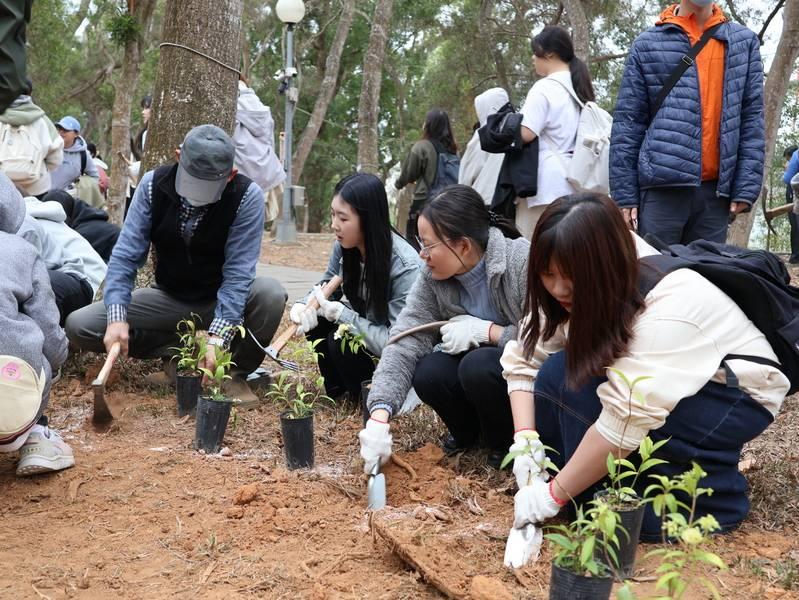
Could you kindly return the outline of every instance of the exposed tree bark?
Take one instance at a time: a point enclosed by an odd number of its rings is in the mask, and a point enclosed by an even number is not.
[[[344,0],[343,6],[334,38],[325,61],[324,74],[310,118],[300,137],[293,159],[293,171],[292,176],[295,181],[300,181],[305,163],[318,136],[329,106],[334,96],[340,68],[341,58],[348,34],[352,24],[354,14],[355,0]]]
[[[765,83],[764,97],[765,109],[765,130],[766,148],[764,167],[766,171],[773,160],[775,145],[788,85],[799,51],[799,2],[794,1],[786,3],[783,13],[783,27],[778,46]],[[735,222],[730,228],[727,239],[729,243],[743,247],[748,245],[755,214],[754,210],[748,213],[739,215]]]
[[[363,81],[358,110],[358,143],[357,162],[360,172],[378,173],[380,164],[378,153],[378,133],[377,129],[382,79],[382,66],[384,59],[393,9],[393,0],[376,0],[369,41],[363,64]]]
[[[115,84],[115,94],[112,114],[110,166],[107,208],[110,222],[122,226],[126,196],[128,185],[128,164],[125,159],[130,152],[130,114],[133,96],[138,83],[140,67],[145,47],[145,41],[143,32],[147,31],[157,0],[139,0],[134,3],[132,15],[139,24],[141,33],[125,44],[121,73]]]
[[[582,0],[563,0],[562,4],[567,15],[572,28],[572,35],[574,48],[576,56],[587,63],[590,57],[590,36],[591,30]]]
[[[490,50],[496,69],[496,75],[498,83],[501,87],[510,93],[512,89],[509,82],[505,63],[502,52],[496,40],[494,21],[492,14],[496,0],[482,0],[478,25],[478,30],[483,41]]]
[[[208,123],[215,124],[231,134],[233,130],[238,91],[237,87],[240,52],[241,18],[243,7],[243,0],[168,0],[165,9],[161,51],[153,97],[153,113],[150,119],[142,173],[160,164],[174,160],[174,152],[190,129],[198,125]],[[222,63],[222,65],[192,51],[196,50]],[[172,46],[167,44],[175,44],[189,48]]]

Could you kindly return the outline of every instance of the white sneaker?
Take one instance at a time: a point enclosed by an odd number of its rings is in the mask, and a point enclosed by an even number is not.
[[[35,425],[24,444],[20,449],[20,458],[16,471],[17,476],[28,476],[43,473],[54,472],[74,466],[75,462],[73,452],[69,445],[62,439],[58,433],[48,427]]]

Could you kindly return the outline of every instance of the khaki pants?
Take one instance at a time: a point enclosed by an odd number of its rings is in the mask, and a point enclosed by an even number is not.
[[[130,328],[129,355],[135,358],[147,359],[172,357],[179,342],[175,327],[180,320],[190,318],[192,313],[198,314],[201,322],[200,329],[206,329],[213,320],[216,301],[192,304],[179,301],[162,290],[154,288],[142,288],[134,291],[126,313]],[[275,279],[264,277],[255,277],[245,307],[243,325],[250,330],[264,347],[269,344],[279,325],[287,299],[287,295],[281,284]],[[107,324],[106,308],[102,302],[97,302],[72,313],[67,320],[65,329],[68,339],[82,351],[105,352],[103,340]],[[232,370],[232,374],[245,375],[251,373],[261,365],[265,355],[248,334],[243,340],[237,335],[231,347],[236,366]]]
[[[548,205],[539,205],[531,208],[527,206],[527,198],[517,198],[515,224],[525,239],[531,241],[535,228],[540,217]]]

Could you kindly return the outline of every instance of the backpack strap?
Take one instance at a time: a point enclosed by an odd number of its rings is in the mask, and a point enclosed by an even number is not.
[[[683,75],[691,65],[693,65],[697,56],[710,40],[713,35],[724,23],[719,23],[705,31],[699,40],[694,44],[686,55],[682,56],[678,64],[667,79],[654,102],[650,108],[650,123],[653,121],[663,102]]]
[[[87,160],[87,154],[88,150],[84,149],[84,151],[82,151],[80,155],[81,163],[81,169],[80,174],[85,175],[88,158]]]

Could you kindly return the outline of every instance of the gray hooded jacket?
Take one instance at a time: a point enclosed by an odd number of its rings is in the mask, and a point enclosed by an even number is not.
[[[46,267],[34,247],[16,234],[25,216],[25,207],[22,197],[8,178],[0,172],[0,246],[3,250],[3,259],[0,263],[0,353],[24,359],[38,372],[45,370],[48,389],[51,373],[65,361],[67,356],[67,340],[63,331],[59,326],[59,314]],[[45,395],[42,410],[46,401]]]
[[[99,173],[93,160],[87,149],[86,143],[82,137],[77,137],[71,147],[63,149],[63,162],[56,170],[51,173],[51,190],[62,189],[67,189],[69,185],[81,176],[81,153],[84,153],[86,157],[86,163],[85,174],[95,179],[99,179]]]
[[[485,258],[487,281],[491,296],[492,303],[508,324],[504,329],[498,345],[502,348],[508,341],[516,339],[526,296],[527,269],[530,245],[524,237],[513,240],[505,238],[499,229],[491,228]],[[368,399],[370,412],[382,407],[394,415],[398,412],[412,384],[413,376],[418,360],[432,351],[439,338],[439,332],[424,332],[410,335],[391,345],[385,347],[373,377]],[[441,281],[434,280],[426,267],[421,272],[407,297],[405,306],[390,332],[390,337],[416,326],[451,318],[466,313],[460,302],[460,283],[453,278]]]

